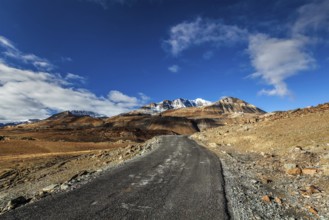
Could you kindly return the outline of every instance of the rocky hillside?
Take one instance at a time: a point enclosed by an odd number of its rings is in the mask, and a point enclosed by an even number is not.
[[[259,216],[255,219],[329,219],[328,203],[329,177],[329,102],[315,107],[311,107],[283,112],[277,112],[260,115],[256,123],[247,123],[233,124],[215,128],[194,134],[193,138],[201,142],[220,155],[227,177],[227,183],[232,187],[228,193],[232,201],[234,213],[242,219],[253,219],[254,216]],[[239,201],[244,201],[243,208]]]
[[[254,113],[261,114],[266,113],[265,111],[255,106],[237,98],[231,97],[225,97],[216,102],[211,105],[205,107],[205,109],[215,109],[222,113]]]

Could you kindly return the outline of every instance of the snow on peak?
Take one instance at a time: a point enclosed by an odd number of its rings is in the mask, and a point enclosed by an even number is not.
[[[200,107],[210,105],[212,104],[212,102],[204,100],[205,99],[198,98],[194,100],[191,100],[180,98],[173,100],[165,100],[161,102],[157,103],[152,103],[148,105],[142,107],[141,109],[134,111],[135,112],[152,113],[150,114],[156,113],[160,113],[167,110],[174,109],[184,108],[195,107]]]
[[[207,106],[213,104],[212,102],[205,100],[201,98],[196,98],[198,99],[192,100],[197,106]]]

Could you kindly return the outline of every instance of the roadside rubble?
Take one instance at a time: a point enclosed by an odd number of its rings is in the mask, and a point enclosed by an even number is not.
[[[321,169],[318,163],[325,156],[305,151],[298,151],[285,157],[266,153],[240,153],[234,150],[234,146],[226,146],[213,143],[207,143],[205,139],[201,139],[196,134],[192,138],[218,155],[222,163],[228,201],[234,219],[285,219],[289,220],[298,219],[329,219],[329,195],[326,186],[328,186],[329,178],[325,170]]]

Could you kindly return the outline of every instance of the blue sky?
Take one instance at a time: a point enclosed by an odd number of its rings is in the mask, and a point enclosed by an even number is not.
[[[190,99],[201,98],[215,102],[223,96],[233,96],[247,101],[267,111],[285,110],[328,102],[329,33],[329,0],[294,0],[284,1],[240,0],[60,0],[54,1],[32,0],[1,0],[0,5],[0,122],[33,118],[44,118],[55,112],[74,109],[95,111],[110,116],[136,108],[147,103],[182,97]]]

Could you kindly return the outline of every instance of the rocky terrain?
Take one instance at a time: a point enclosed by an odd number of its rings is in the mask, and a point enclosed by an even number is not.
[[[192,138],[216,153],[221,160],[225,176],[227,196],[229,200],[230,208],[236,219],[329,219],[329,104],[323,104],[318,106],[282,112],[267,113],[253,105],[236,98],[226,97],[214,103],[201,102],[197,104],[180,99],[168,102],[163,101],[161,105],[171,104],[167,110],[149,114],[138,110],[109,118],[103,117],[95,117],[84,112],[62,112],[47,119],[25,124],[7,126],[0,129],[0,207],[3,212],[29,202],[35,201],[54,192],[71,190],[99,175],[105,170],[143,153],[151,149],[153,138],[160,135],[175,134],[191,135]]]
[[[222,161],[229,197],[231,201],[231,208],[237,219],[329,219],[329,115],[329,103],[318,106],[290,111],[272,113],[260,116],[254,123],[247,123],[225,126],[211,129],[192,135],[192,138],[203,144],[218,154]]]

